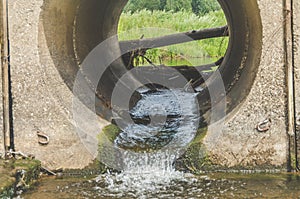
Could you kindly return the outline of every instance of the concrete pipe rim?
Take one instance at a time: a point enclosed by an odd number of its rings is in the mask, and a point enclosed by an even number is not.
[[[43,33],[46,39],[46,43],[39,48],[47,48],[50,54],[56,68],[67,86],[72,90],[75,77],[80,65],[90,51],[102,41],[117,33],[118,23],[123,8],[128,1],[91,0],[87,1],[75,0],[62,1],[58,0],[45,0],[40,18]],[[261,55],[262,41],[262,28],[259,10],[256,0],[250,0],[246,1],[234,0],[229,1],[223,0],[218,0],[224,12],[228,23],[230,34],[229,45],[223,61],[219,69],[222,76],[226,91],[226,96],[229,102],[227,105],[227,113],[229,113],[241,104],[249,93],[255,78]],[[112,71],[108,70],[103,81],[108,83],[104,85],[104,89],[97,100],[97,114],[104,119],[111,120],[110,97],[114,84],[117,80]],[[203,112],[209,111],[211,105],[208,90],[199,96],[199,102],[203,108]],[[46,62],[43,58],[45,56],[40,56],[42,64]],[[214,76],[210,77],[213,83]],[[127,72],[121,70],[121,74]]]

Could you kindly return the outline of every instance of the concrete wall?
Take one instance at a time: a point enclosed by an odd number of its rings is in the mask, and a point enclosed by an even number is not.
[[[71,93],[60,77],[53,64],[43,65],[40,62],[40,58],[39,45],[44,41],[43,35],[39,35],[40,29],[40,13],[43,0],[27,1],[29,0],[17,0],[15,1],[9,1],[9,22],[11,46],[12,90],[14,102],[13,104],[14,116],[14,130],[16,150],[25,153],[34,154],[36,158],[42,161],[43,165],[52,169],[65,168],[80,168],[85,166],[92,161],[92,157],[81,143],[77,136],[73,126],[71,109],[72,103]],[[42,146],[38,144],[37,131],[41,131],[48,135],[50,139],[50,143],[46,146]],[[41,56],[50,57],[46,50]]]
[[[297,133],[298,147],[300,143],[299,134],[300,136],[300,45],[300,15],[299,11],[300,7],[300,2],[298,1],[293,1],[294,5],[294,13],[293,11],[294,18],[293,22],[294,22],[293,26],[294,46],[294,69],[295,77],[294,75],[295,87],[295,97],[296,115],[296,131]],[[300,153],[298,149],[298,162],[300,162]]]
[[[2,111],[3,113],[2,109],[3,111],[2,100],[3,100],[2,97],[2,70],[0,70],[0,96],[1,94],[0,101],[0,123],[1,121],[0,126],[0,132],[1,130],[0,137],[0,154],[3,154],[4,152],[4,141],[3,132],[2,134],[3,130],[3,116]]]
[[[1,94],[0,101],[0,132],[1,130],[0,137],[0,155],[4,153],[4,141],[3,132],[2,134],[3,130],[3,113],[2,115],[3,110],[2,99],[3,101],[2,94],[2,70],[0,70],[0,96]],[[2,26],[1,21],[0,19],[0,26]],[[2,44],[0,47],[0,51],[1,53],[1,48]],[[1,6],[3,6],[2,5],[0,3],[0,5]],[[1,10],[3,9],[1,9],[2,8],[0,7],[0,9]],[[1,41],[0,39],[0,43],[1,45]]]
[[[44,165],[52,169],[63,168],[80,168],[91,162],[93,158],[84,147],[76,134],[72,119],[72,94],[63,81],[56,70],[48,50],[38,47],[46,45],[39,16],[43,0],[28,1],[24,0],[9,1],[9,23],[11,46],[12,88],[14,102],[13,106],[14,114],[14,129],[16,150],[33,154],[42,161]],[[214,132],[208,132],[205,144],[213,162],[221,165],[230,167],[239,165],[243,166],[258,167],[269,165],[277,166],[284,168],[286,163],[288,151],[286,125],[286,94],[284,61],[283,28],[282,2],[277,0],[259,0],[263,26],[263,50],[261,63],[252,90],[247,98],[226,120],[226,128],[218,138],[212,142]],[[264,133],[257,132],[255,128],[256,124],[266,119],[272,119],[271,129]],[[36,132],[39,130],[47,134],[50,138],[50,142],[46,147],[38,144]],[[48,61],[40,63],[41,56]],[[104,121],[100,122],[105,125]]]
[[[211,142],[215,133],[209,132],[206,140],[206,145],[215,163],[227,166],[234,166],[238,165],[245,166],[252,166],[273,165],[280,166],[285,165],[287,158],[288,144],[286,126],[286,90],[285,79],[284,56],[283,33],[283,19],[282,10],[283,8],[282,1],[270,0],[260,0],[259,3],[263,27],[263,48],[261,61],[255,81],[251,90],[246,100],[242,103],[240,107],[237,107],[233,114],[229,114],[225,124],[225,128],[222,134],[216,142]],[[271,119],[272,125],[270,130],[264,133],[260,133],[255,129],[257,124],[266,119]]]

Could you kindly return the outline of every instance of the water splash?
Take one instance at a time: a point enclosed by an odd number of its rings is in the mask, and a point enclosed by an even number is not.
[[[175,170],[173,166],[174,161],[179,158],[183,151],[193,139],[197,131],[200,117],[199,114],[196,94],[179,89],[173,90],[161,89],[154,92],[143,91],[142,98],[130,112],[132,119],[138,122],[134,125],[127,125],[115,140],[115,147],[119,147],[126,150],[122,155],[123,169],[120,173],[108,173],[97,177],[96,182],[105,182],[107,191],[114,197],[120,197],[125,193],[131,193],[133,197],[144,198],[151,193],[156,192],[158,193],[167,189],[176,182],[192,182],[191,178],[186,178],[187,174]]]
[[[170,186],[176,181],[187,182],[186,174],[175,170],[172,165],[174,160],[176,157],[171,153],[165,152],[163,153],[159,153],[153,154],[145,153],[137,159],[136,157],[128,156],[125,158],[127,162],[125,170],[119,173],[107,173],[107,174],[98,176],[96,180],[98,182],[105,182],[107,190],[108,191],[116,196],[116,195],[124,193],[131,193],[133,197],[143,198],[150,193],[156,192],[158,193],[163,190],[165,190]]]

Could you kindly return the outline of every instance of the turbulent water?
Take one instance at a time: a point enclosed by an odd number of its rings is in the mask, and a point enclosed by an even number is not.
[[[173,90],[161,89],[154,92],[149,90],[141,93],[142,98],[137,103],[135,107],[129,112],[135,124],[133,125],[128,125],[118,137],[115,141],[116,145],[122,148],[140,151],[144,150],[148,151],[160,149],[164,147],[173,148],[179,148],[184,147],[193,139],[198,127],[199,120],[198,105],[195,93],[187,92],[183,90]]]
[[[24,194],[20,198],[30,199],[73,198],[81,199],[94,198],[100,199],[115,198],[124,198],[128,199],[135,198],[162,198],[166,199],[173,198],[179,199],[184,198],[188,199],[209,198],[219,199],[228,198],[299,198],[300,194],[300,179],[299,175],[289,174],[227,174],[214,174],[194,176],[179,174],[178,179],[165,179],[166,184],[161,183],[151,187],[156,187],[152,189],[137,184],[133,186],[132,183],[141,181],[141,176],[128,176],[128,184],[124,183],[126,178],[120,174],[108,174],[99,176],[95,179],[77,178],[53,179],[42,179],[39,186]],[[148,181],[159,182],[156,180],[151,180],[158,175],[150,175]],[[137,191],[129,188],[136,187]],[[121,186],[119,180],[123,181]],[[163,178],[163,174],[159,178]]]
[[[196,176],[190,174],[177,171],[173,168],[173,163],[180,155],[185,146],[193,139],[197,125],[198,120],[196,95],[182,90],[159,90],[156,92],[142,91],[142,98],[131,111],[131,115],[137,124],[125,127],[122,132],[115,141],[115,147],[120,147],[127,150],[122,154],[123,162],[123,170],[119,172],[109,172],[90,179],[83,178],[41,179],[39,186],[17,198],[37,198],[39,199],[60,198],[141,198],[216,198],[299,198],[300,192],[300,177],[297,175],[274,175],[266,174],[262,175],[258,174],[252,175],[238,174],[211,174]]]
[[[198,104],[197,103],[196,94],[188,91],[176,89],[177,90],[160,89],[155,91],[147,90],[139,90],[142,97],[133,108],[130,112],[131,117],[136,124],[126,126],[115,140],[115,146],[126,150],[123,154],[123,169],[121,173],[109,174],[99,176],[96,181],[101,182],[105,181],[107,188],[113,195],[117,194],[131,193],[136,196],[141,197],[153,192],[160,191],[175,181],[179,181],[186,182],[185,174],[177,171],[173,168],[173,163],[181,154],[185,150],[187,146],[193,139],[197,131],[199,122]]]

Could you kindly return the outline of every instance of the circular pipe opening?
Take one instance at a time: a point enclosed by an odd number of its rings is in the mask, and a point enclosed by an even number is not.
[[[113,1],[107,0],[91,0],[87,1],[77,0],[59,1],[61,0],[45,0],[41,17],[43,29],[47,42],[46,46],[39,47],[49,49],[53,61],[62,78],[71,90],[80,65],[88,54],[100,43],[110,37],[117,34],[118,24],[123,7],[126,5],[127,1],[117,0]],[[219,69],[226,89],[226,98],[228,99],[227,110],[228,113],[238,106],[247,95],[250,90],[256,74],[260,59],[262,42],[262,32],[261,21],[258,6],[256,0],[243,1],[237,0],[225,1],[227,0],[218,0],[225,14],[228,24],[230,38],[228,48],[221,65]],[[98,87],[97,100],[97,113],[102,117],[109,120],[111,116],[110,109],[110,101],[113,89],[116,83],[121,76],[127,72],[126,68],[116,66],[122,62],[121,59],[113,63],[105,72]],[[209,110],[211,106],[208,90],[204,90],[199,97],[200,106],[204,112]],[[215,77],[212,75],[209,80],[213,85]],[[115,51],[120,50],[119,46],[115,46]]]

